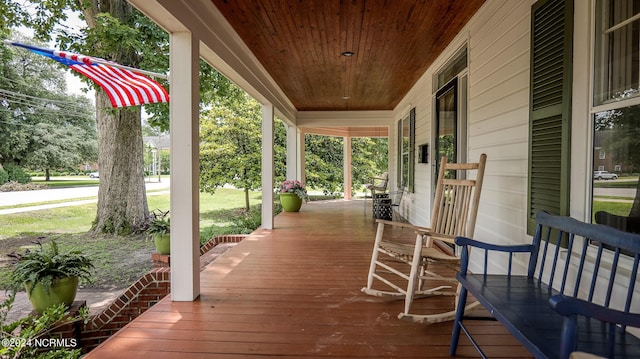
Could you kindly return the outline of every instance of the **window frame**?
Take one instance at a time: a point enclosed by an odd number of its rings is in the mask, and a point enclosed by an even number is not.
[[[612,81],[611,77],[620,77],[610,74],[616,71],[625,71],[616,68],[621,65],[610,61],[611,53],[615,51],[615,46],[616,38],[609,37],[610,41],[606,41],[605,37],[610,36],[617,31],[630,30],[626,37],[618,38],[618,42],[623,42],[627,36],[632,39],[628,42],[638,46],[638,42],[633,42],[634,30],[625,27],[634,24],[640,27],[640,9],[634,14],[610,26],[604,18],[611,17],[609,5],[612,0],[594,0],[593,5],[594,15],[592,29],[593,42],[592,53],[592,78],[591,95],[592,107],[601,107],[601,109],[592,113],[623,107],[629,107],[640,102],[640,63],[635,66],[626,66],[634,69],[632,74],[636,82],[634,88],[626,90],[636,90],[632,92],[626,92],[619,96],[614,96],[611,87],[615,86]],[[631,104],[624,106],[618,106],[622,103],[631,100]],[[640,56],[640,46],[635,51]],[[634,36],[639,37],[638,32]],[[634,79],[629,80],[632,84]]]
[[[400,188],[409,193],[414,193],[415,171],[415,108],[412,108],[407,115],[402,117],[397,123],[397,182],[396,187]],[[405,126],[407,129],[407,136],[405,136]]]
[[[596,118],[597,114],[608,111],[623,110],[636,106],[640,106],[640,83],[635,89],[639,91],[631,96],[617,99],[613,98],[607,101],[598,101],[598,96],[602,96],[602,93],[597,93],[603,84],[607,82],[602,79],[603,74],[599,72],[598,66],[602,66],[600,62],[605,55],[599,51],[602,47],[598,43],[601,30],[599,28],[603,22],[599,16],[604,16],[601,5],[605,6],[610,3],[606,1],[594,0],[592,3],[592,14],[590,30],[591,34],[591,42],[590,53],[591,59],[589,71],[591,76],[590,93],[589,116],[587,125],[589,138],[588,157],[592,171],[603,171],[607,170],[603,164],[596,165],[597,158],[601,160],[615,155],[610,152],[605,154],[605,158],[601,158],[600,148],[596,146]],[[594,199],[594,184],[592,176],[587,176],[584,180],[588,182],[589,191],[585,204],[586,221],[595,223]],[[631,269],[631,259],[623,253],[619,259],[622,268]],[[640,27],[640,8],[635,15],[630,16],[627,20],[634,19],[629,22],[637,22]],[[614,165],[613,172],[616,172],[618,165]],[[605,248],[605,255],[612,252]],[[621,24],[616,24],[609,28],[614,28]],[[640,47],[637,54],[640,55]]]

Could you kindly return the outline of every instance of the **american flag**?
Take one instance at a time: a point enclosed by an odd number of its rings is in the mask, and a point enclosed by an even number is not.
[[[40,55],[45,56],[61,63],[90,79],[102,88],[107,94],[114,108],[165,102],[169,102],[169,95],[162,85],[148,77],[134,70],[129,70],[118,64],[97,58],[63,51],[51,50],[14,42],[5,41],[5,43],[27,49]]]

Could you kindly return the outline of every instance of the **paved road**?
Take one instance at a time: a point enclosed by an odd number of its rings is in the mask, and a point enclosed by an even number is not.
[[[636,188],[594,188],[593,191],[594,195],[598,196],[609,196],[628,197],[632,201],[635,196],[636,192]]]
[[[0,214],[14,213],[28,211],[38,209],[44,209],[95,202],[97,199],[77,201],[73,199],[91,197],[97,197],[98,193],[98,186],[92,186],[88,187],[66,188],[28,191],[0,192],[0,206],[7,206],[52,201],[69,200],[69,202],[11,209],[0,210]],[[163,179],[161,183],[155,182],[145,182],[146,190],[154,190],[169,189],[169,179]],[[158,193],[166,193],[164,190]]]

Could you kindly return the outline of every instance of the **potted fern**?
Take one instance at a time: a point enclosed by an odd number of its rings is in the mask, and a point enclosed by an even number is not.
[[[72,251],[65,253],[61,253],[56,242],[52,240],[46,248],[40,243],[38,250],[28,251],[24,254],[14,254],[13,257],[19,259],[12,273],[12,280],[17,285],[24,285],[31,303],[35,310],[39,313],[50,307],[60,304],[70,306],[74,301],[80,279],[90,281],[91,271],[93,267],[91,260],[79,251]]]
[[[157,209],[152,211],[150,219],[148,223],[146,231],[149,237],[153,238],[156,250],[159,254],[170,254],[170,222],[168,217],[169,211],[162,211]]]

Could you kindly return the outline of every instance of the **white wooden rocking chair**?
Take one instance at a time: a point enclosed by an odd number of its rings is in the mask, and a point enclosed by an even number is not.
[[[446,157],[442,157],[438,178],[430,228],[418,227],[405,223],[377,220],[378,224],[367,284],[362,290],[365,294],[388,298],[405,298],[404,312],[397,315],[399,319],[423,323],[435,323],[454,319],[455,311],[452,307],[450,312],[424,315],[410,313],[414,298],[441,295],[457,295],[458,290],[451,290],[452,286],[439,286],[424,290],[425,280],[430,279],[444,280],[456,285],[456,278],[445,278],[427,270],[428,263],[437,262],[459,267],[459,258],[448,244],[453,245],[456,235],[473,238],[487,155],[482,154],[478,163],[468,163],[462,164],[448,163]],[[385,226],[411,228],[416,235],[415,245],[383,239]],[[457,179],[445,179],[446,170],[454,171],[465,171],[467,175],[463,176],[458,172]],[[375,278],[392,289],[384,291],[373,288]],[[408,272],[398,269],[397,261],[409,266]],[[398,280],[393,275],[401,278],[407,285],[406,289],[397,284]],[[467,179],[470,171],[476,171],[475,179]],[[474,307],[478,303],[473,303],[466,308]]]

